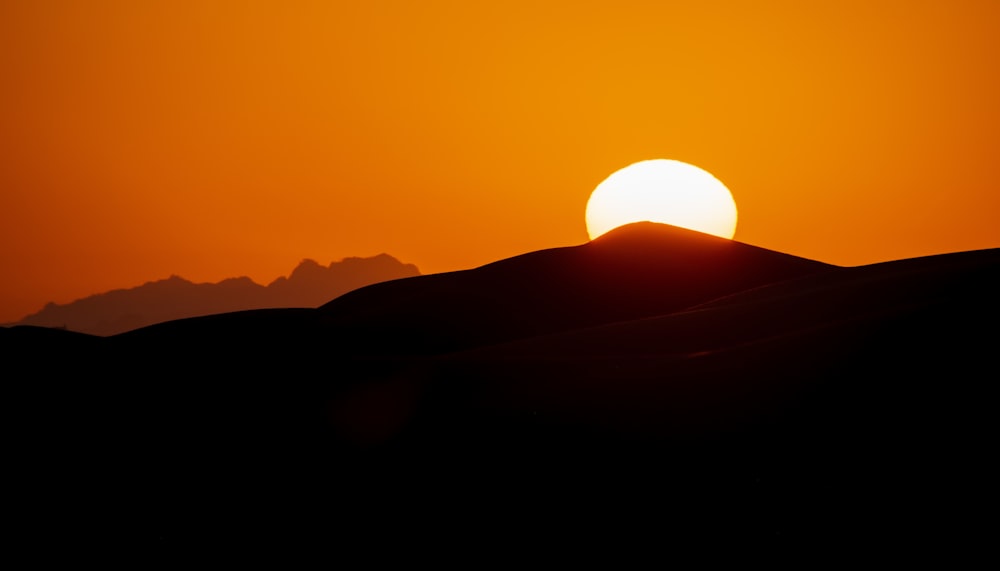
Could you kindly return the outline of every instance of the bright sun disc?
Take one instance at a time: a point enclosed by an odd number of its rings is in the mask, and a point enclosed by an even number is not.
[[[737,209],[731,193],[723,183],[705,170],[680,161],[664,159],[639,161],[615,172],[597,186],[589,198],[586,209],[586,224],[590,238],[594,239],[615,228],[629,223],[647,221],[667,224],[730,239],[734,236],[737,220]]]

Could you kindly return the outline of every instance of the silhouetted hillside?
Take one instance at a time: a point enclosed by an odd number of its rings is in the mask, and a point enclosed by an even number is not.
[[[144,284],[133,288],[116,290],[90,296],[67,304],[48,303],[40,312],[28,316],[13,325],[28,325],[60,328],[103,336],[112,335],[157,323],[190,317],[264,308],[297,307],[315,307],[356,288],[375,283],[419,275],[416,265],[402,263],[388,255],[382,254],[368,258],[347,258],[324,267],[313,260],[303,260],[288,277],[279,277],[265,287],[245,277],[228,279],[217,283],[194,283],[177,276]]]
[[[667,225],[646,222],[626,225],[583,245],[527,253],[471,270],[432,275],[359,289],[320,307],[321,318],[328,327],[351,331],[350,341],[356,350],[375,353],[444,352],[533,335],[667,313],[749,288],[832,269],[830,265]]]
[[[175,320],[104,338],[30,327],[0,328],[7,370],[25,371],[10,384],[19,433],[12,460],[26,503],[27,530],[80,519],[71,529],[90,543],[148,545],[150,556],[179,562],[204,549],[229,556],[271,545],[283,555],[308,545],[364,557],[387,549],[456,545],[523,558],[542,550],[562,560],[640,552],[662,564],[690,547],[784,554],[791,548],[852,558],[872,555],[924,562],[930,548],[946,556],[991,552],[994,539],[980,516],[994,506],[995,350],[1000,344],[1000,249],[956,253],[854,267],[837,267],[673,227],[639,223],[578,246],[532,252],[465,271],[413,277],[362,287],[318,307],[261,309]],[[114,516],[109,527],[94,527],[92,513]]]

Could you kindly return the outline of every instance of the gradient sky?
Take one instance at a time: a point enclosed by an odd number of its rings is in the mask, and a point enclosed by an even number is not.
[[[584,243],[586,199],[597,184],[618,168],[648,158],[676,158],[708,170],[730,187],[739,208],[738,241],[836,264],[855,265],[945,252],[1000,247],[1000,1],[626,1],[294,1],[130,0],[0,1],[0,323],[19,319],[52,301],[59,303],[176,274],[198,283],[245,275],[263,284],[288,273],[302,258],[331,261],[386,252],[429,273],[469,268],[528,251]]]

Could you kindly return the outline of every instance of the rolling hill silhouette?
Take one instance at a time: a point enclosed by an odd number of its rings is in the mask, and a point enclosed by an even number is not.
[[[362,553],[373,546],[447,543],[524,553],[536,546],[585,558],[603,549],[645,549],[666,562],[672,549],[696,544],[783,551],[792,546],[853,555],[873,550],[904,560],[914,545],[968,553],[991,546],[978,514],[991,503],[996,473],[990,457],[995,429],[992,392],[1000,312],[1000,249],[956,253],[853,267],[833,266],[665,225],[642,223],[623,227],[583,245],[532,252],[469,270],[399,279],[356,289],[315,308],[262,309],[175,320],[104,338],[25,326],[0,329],[7,369],[25,371],[14,385],[33,428],[19,452],[27,483],[47,491],[46,501],[79,514],[111,509],[135,541],[180,559],[199,549],[327,544]]]
[[[193,283],[178,276],[151,282],[129,289],[119,289],[86,297],[68,304],[49,303],[41,310],[12,325],[27,325],[64,328],[69,330],[103,336],[108,336],[162,322],[190,317],[262,308],[315,307],[356,288],[384,281],[419,275],[418,269],[413,264],[404,264],[386,253],[367,258],[351,257],[323,266],[311,259],[304,259],[287,277],[281,276],[264,287],[245,277],[227,279],[216,283]]]

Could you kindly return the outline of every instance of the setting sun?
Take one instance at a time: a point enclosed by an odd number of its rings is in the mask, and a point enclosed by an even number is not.
[[[621,225],[645,221],[664,223],[730,239],[734,236],[737,220],[737,209],[731,193],[725,185],[707,171],[681,161],[662,159],[639,161],[615,172],[596,187],[589,199],[586,210],[586,222],[589,235],[593,239]]]

